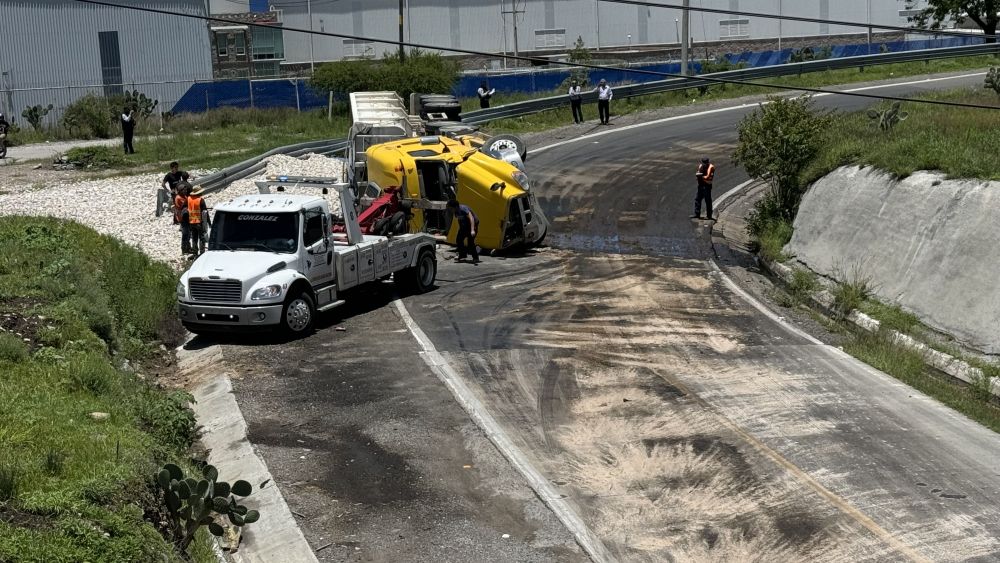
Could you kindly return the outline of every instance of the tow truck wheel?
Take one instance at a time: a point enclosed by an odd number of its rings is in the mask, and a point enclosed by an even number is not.
[[[419,254],[416,266],[399,271],[395,275],[395,282],[405,291],[417,294],[424,293],[430,290],[435,284],[437,266],[435,256],[433,251],[426,249]]]
[[[283,308],[281,321],[283,329],[287,334],[296,336],[301,335],[308,334],[313,327],[315,315],[315,306],[312,298],[306,291],[302,291],[296,294],[294,292],[286,301]]]

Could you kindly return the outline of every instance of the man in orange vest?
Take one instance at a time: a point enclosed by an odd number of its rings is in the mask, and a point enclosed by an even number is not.
[[[707,213],[706,220],[716,220],[713,217],[712,196],[712,190],[715,171],[715,166],[711,163],[709,157],[704,157],[697,171],[696,176],[698,183],[697,195],[695,202],[695,211],[692,217],[700,219],[701,201],[705,200]]]
[[[177,186],[173,204],[174,212],[174,223],[180,225],[181,237],[182,255],[190,254],[191,249],[190,242],[190,229],[189,218],[187,208],[187,202],[191,187],[187,182],[180,182]]]
[[[187,198],[187,208],[190,233],[191,247],[191,252],[193,256],[197,256],[205,251],[207,229],[211,227],[211,224],[206,203],[202,196],[203,190],[201,186],[197,186]]]

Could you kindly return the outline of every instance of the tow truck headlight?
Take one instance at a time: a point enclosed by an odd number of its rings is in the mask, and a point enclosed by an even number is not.
[[[512,173],[512,177],[522,189],[529,192],[531,188],[531,184],[527,174],[524,172],[519,170]]]
[[[186,297],[186,287],[183,281],[179,281],[176,287],[176,293],[177,297],[182,298]]]
[[[282,289],[280,285],[268,285],[268,286],[255,290],[251,295],[251,300],[258,300],[273,299],[278,297],[281,295]]]

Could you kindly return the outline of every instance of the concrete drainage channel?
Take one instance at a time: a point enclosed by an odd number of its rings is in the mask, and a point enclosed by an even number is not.
[[[246,527],[235,549],[226,553],[216,548],[220,561],[230,561],[236,563],[259,563],[268,562],[311,563],[317,560],[263,460],[256,453],[247,436],[247,424],[235,399],[229,375],[220,371],[225,363],[220,347],[216,345],[197,350],[189,350],[190,341],[177,349],[179,371],[187,379],[195,384],[192,394],[194,398],[193,410],[203,431],[201,441],[209,453],[207,462],[217,467],[223,478],[246,480],[254,486],[253,494],[246,499],[246,505],[264,515],[259,521]]]

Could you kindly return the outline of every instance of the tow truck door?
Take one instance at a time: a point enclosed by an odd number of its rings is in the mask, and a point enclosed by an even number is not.
[[[327,215],[321,207],[316,207],[305,210],[304,218],[303,246],[305,250],[305,268],[304,273],[314,288],[329,284],[334,279],[333,252],[329,239],[330,230]]]

